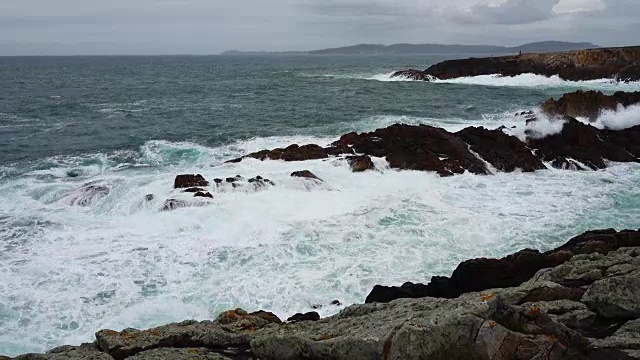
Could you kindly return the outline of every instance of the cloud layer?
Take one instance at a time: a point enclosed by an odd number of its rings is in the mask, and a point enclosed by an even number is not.
[[[640,30],[640,0],[458,0],[454,2],[447,0],[336,0],[248,0],[233,1],[213,0],[113,0],[106,2],[89,2],[82,0],[7,0],[0,2],[0,55],[31,54],[211,54],[230,49],[251,50],[305,50],[362,43],[389,43],[402,42],[518,45],[523,42],[545,40],[590,41],[604,46],[633,45]]]

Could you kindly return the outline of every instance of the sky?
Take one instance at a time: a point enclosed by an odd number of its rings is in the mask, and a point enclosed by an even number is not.
[[[150,54],[215,54],[227,50],[247,50],[300,51],[368,43],[382,44],[411,43],[482,44],[516,46],[527,42],[544,40],[587,41],[603,46],[637,45],[640,32],[640,0],[107,0],[0,0],[0,55]]]

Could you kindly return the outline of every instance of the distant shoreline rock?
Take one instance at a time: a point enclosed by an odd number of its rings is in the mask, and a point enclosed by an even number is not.
[[[535,53],[494,57],[460,59],[443,61],[424,70],[409,69],[395,72],[392,77],[404,77],[415,80],[429,81],[435,78],[443,80],[462,77],[469,77],[483,75],[492,75],[513,76],[528,73],[550,77],[556,75],[565,80],[576,81],[608,78],[624,82],[636,81],[640,80],[640,47],[622,47],[620,48],[602,48],[553,53]]]

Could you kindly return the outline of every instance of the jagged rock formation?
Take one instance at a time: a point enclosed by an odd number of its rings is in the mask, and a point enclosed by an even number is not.
[[[364,156],[384,157],[392,169],[433,171],[443,176],[449,176],[467,171],[476,174],[489,174],[488,163],[497,171],[512,172],[518,169],[527,172],[545,169],[544,162],[550,162],[552,166],[561,169],[601,169],[607,166],[607,161],[628,162],[640,162],[640,125],[621,130],[602,130],[580,122],[572,117],[556,120],[565,122],[563,128],[559,133],[541,137],[532,132],[525,143],[499,129],[491,130],[481,127],[469,127],[455,133],[451,133],[441,128],[423,125],[412,125],[396,124],[367,133],[347,133],[326,149],[313,144],[317,158],[325,158],[330,156],[329,150],[342,149],[343,153],[349,154],[358,153],[360,157],[346,156],[354,172],[373,168],[373,163]],[[258,154],[277,153],[281,150],[265,150],[245,156],[271,159]],[[294,162],[301,158],[293,156]],[[242,157],[231,161],[242,161]]]
[[[618,106],[628,107],[628,106],[640,103],[640,92],[625,92],[619,91],[611,95],[606,95],[599,91],[585,91],[579,90],[574,92],[565,94],[558,100],[550,99],[542,105],[542,110],[549,115],[557,115],[573,117],[585,117],[594,121],[603,110],[617,110]]]
[[[576,81],[609,78],[624,81],[640,81],[640,47],[623,47],[621,48],[605,48],[553,53],[529,54],[495,57],[448,60],[434,65],[423,71],[411,69],[396,72],[393,76],[401,76],[416,80],[447,79],[483,75],[497,74],[505,76],[513,76],[525,73],[530,73],[547,76],[557,75],[563,79]]]
[[[98,360],[117,359],[258,359],[263,360],[300,359],[454,359],[489,360],[532,359],[556,360],[565,359],[640,359],[640,231],[601,230],[588,232],[572,239],[566,244],[546,254],[527,249],[501,260],[479,259],[463,262],[453,275],[470,291],[453,298],[422,297],[397,299],[388,303],[372,303],[350,306],[334,316],[319,320],[316,313],[298,314],[285,323],[272,313],[261,311],[250,313],[240,309],[224,312],[214,321],[187,321],[146,330],[126,329],[122,331],[102,330],[97,332],[95,342],[77,347],[65,346],[54,349],[46,354],[30,354],[17,357],[22,360],[94,359]],[[500,289],[483,288],[503,285],[513,286]]]

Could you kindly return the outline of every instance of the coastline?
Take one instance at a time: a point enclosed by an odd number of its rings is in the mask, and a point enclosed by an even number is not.
[[[353,304],[332,317],[321,319],[298,320],[294,318],[285,323],[272,313],[261,311],[250,313],[240,309],[224,312],[212,321],[185,321],[146,330],[128,329],[121,331],[101,330],[96,333],[96,341],[78,346],[64,346],[53,349],[46,354],[24,354],[13,359],[19,360],[38,359],[47,360],[70,359],[245,359],[445,359],[504,359],[525,358],[548,359],[636,359],[640,357],[637,330],[640,326],[640,230],[617,231],[610,229],[588,232],[573,238],[564,245],[545,253],[527,249],[502,259],[473,259],[462,263],[454,273],[466,272],[466,280],[472,290],[450,298],[398,296],[387,303]],[[502,287],[499,279],[506,280],[511,287]],[[410,288],[404,285],[399,290]]]

